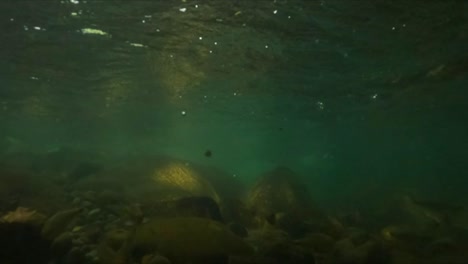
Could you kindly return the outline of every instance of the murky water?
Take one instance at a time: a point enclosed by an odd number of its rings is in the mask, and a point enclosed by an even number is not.
[[[463,1],[357,1],[329,0],[315,1],[287,0],[256,1],[200,0],[110,1],[80,0],[14,1],[0,2],[0,150],[4,159],[11,161],[16,153],[31,153],[41,156],[67,149],[101,155],[108,159],[133,160],[153,155],[161,155],[218,168],[249,186],[263,173],[278,166],[288,167],[304,177],[314,199],[323,207],[368,207],[381,198],[401,193],[467,205],[468,95],[466,89],[468,82],[468,4]]]
[[[466,83],[467,6],[461,1],[419,3],[336,1],[152,1],[6,1],[1,4],[2,31],[1,54],[2,61],[1,120],[2,149],[6,152],[21,150],[44,152],[67,146],[119,154],[161,153],[219,166],[246,180],[277,164],[290,166],[308,176],[318,192],[334,196],[339,186],[354,184],[351,191],[366,182],[373,181],[376,186],[405,182],[416,188],[433,188],[440,193],[459,186],[466,171],[466,95],[463,89]],[[206,149],[212,150],[214,156],[207,160],[203,155]]]

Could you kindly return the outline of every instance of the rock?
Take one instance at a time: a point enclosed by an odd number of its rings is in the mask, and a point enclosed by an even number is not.
[[[360,244],[355,244],[351,238],[344,238],[336,243],[333,252],[337,262],[340,263],[350,263],[367,264],[371,264],[375,263],[384,264],[391,263],[391,257],[390,252],[383,248],[381,244],[374,240],[370,239]]]
[[[81,237],[77,237],[79,238],[74,238],[72,242],[74,244],[72,245],[78,246],[82,246],[86,244],[86,241]]]
[[[245,227],[240,224],[232,222],[228,224],[228,226],[231,232],[232,232],[238,236],[242,238],[244,238],[248,236],[248,231]]]
[[[278,244],[292,244],[292,241],[289,235],[284,231],[267,224],[265,226],[259,229],[253,230],[250,231],[247,240],[256,250],[256,254],[264,257],[267,253],[265,252],[271,252],[273,247],[274,247]]]
[[[13,223],[19,223],[30,224],[35,226],[39,226],[43,224],[46,218],[43,214],[37,212],[37,211],[22,207],[18,207],[15,211],[11,211],[9,212],[0,219],[0,222]]]
[[[360,244],[364,243],[370,239],[370,236],[366,231],[359,228],[354,227],[350,227],[345,230],[347,237],[349,237],[354,244]]]
[[[116,203],[122,200],[122,196],[117,193],[117,192],[110,190],[104,190],[100,192],[99,192],[96,198],[98,204],[102,205],[103,206],[108,206]]]
[[[439,201],[429,201],[417,200],[408,195],[404,195],[399,197],[401,209],[405,212],[408,218],[407,221],[412,221],[415,225],[422,226],[429,228],[440,227],[448,227],[461,224],[461,228],[463,225],[463,221],[458,221],[464,219],[463,215],[467,212],[463,206],[447,204]],[[468,228],[468,222],[466,222],[465,228]]]
[[[390,259],[391,259],[393,264],[404,264],[421,263],[425,263],[409,252],[400,250],[392,250],[391,253]]]
[[[72,204],[75,205],[79,205],[81,203],[81,199],[78,197],[74,197],[72,201]]]
[[[170,260],[165,257],[158,254],[150,254],[143,256],[141,263],[142,264],[171,264]]]
[[[171,162],[154,170],[150,176],[156,190],[156,193],[159,193],[161,200],[194,196],[207,196],[212,198],[216,201],[220,201],[219,195],[209,181],[202,177],[199,171],[186,164],[179,162]]]
[[[73,238],[72,234],[68,232],[64,232],[53,240],[51,247],[52,253],[53,253],[55,257],[60,257],[64,255],[72,248],[73,244]]]
[[[122,248],[129,238],[130,236],[130,232],[124,229],[116,229],[110,231],[105,234],[104,238],[105,239],[101,242],[104,243],[112,249],[116,251],[118,251]]]
[[[315,263],[314,251],[302,247],[293,242],[293,241],[287,233],[282,230],[266,224],[263,228],[251,231],[247,240],[256,248],[256,256],[262,257],[266,260],[273,260],[277,263],[311,263]]]
[[[154,219],[136,228],[134,235],[132,239],[134,241],[132,247],[137,254],[142,256],[157,251],[170,259],[172,263],[178,264],[192,261],[195,263],[203,263],[203,261],[213,261],[214,259],[222,261],[218,263],[226,263],[229,255],[253,255],[253,249],[245,242],[240,238],[229,231],[229,229],[220,223],[209,219],[192,217],[188,217],[182,218],[178,217],[176,218],[168,218]]]
[[[86,259],[85,260],[85,255],[81,249],[77,247],[73,247],[68,253],[64,259],[65,259],[64,263],[71,264],[80,264],[85,263]]]
[[[273,258],[269,257],[259,256],[231,256],[230,255],[228,264],[280,264],[282,263],[278,261]]]
[[[88,262],[94,263],[98,263],[99,261],[98,253],[97,250],[94,249],[85,254],[85,258],[89,261]]]
[[[82,195],[83,199],[84,199],[91,202],[95,202],[96,200],[97,195],[95,191],[89,190],[85,192]]]
[[[327,253],[331,252],[333,249],[335,241],[334,242],[333,238],[325,234],[321,233],[310,233],[305,236],[305,237],[295,241],[295,244],[300,246],[304,248],[305,249],[310,249],[314,252]]]
[[[130,232],[126,230],[122,229],[117,229],[107,232],[99,244],[97,250],[97,254],[100,260],[100,264],[127,264],[130,257],[130,253],[129,244],[131,241]]]
[[[81,231],[80,234],[81,239],[83,239],[86,243],[91,244],[95,244],[102,235],[102,226],[100,225],[94,225],[96,224],[92,225],[84,226]]]
[[[82,226],[76,226],[74,227],[73,227],[71,232],[75,232],[73,233],[78,232],[82,229]]]
[[[42,228],[42,234],[44,238],[52,240],[65,231],[67,227],[75,218],[82,210],[81,208],[76,208],[68,210],[62,211],[57,213],[48,219],[44,224]]]
[[[347,238],[346,238],[339,241],[335,244],[334,253],[335,257],[340,261],[337,263],[363,263],[365,260],[367,256],[367,250],[363,249],[357,250],[351,239]]]
[[[423,229],[416,227],[401,225],[393,225],[385,227],[381,231],[381,236],[384,242],[390,246],[395,248],[402,249],[413,252],[422,252],[422,245],[427,245],[427,241],[432,241],[437,238],[432,233],[428,233],[423,227]]]
[[[81,204],[82,207],[85,208],[89,208],[93,206],[93,204],[91,202],[87,201],[82,201]]]
[[[94,208],[96,209],[92,209],[92,210],[88,212],[88,216],[92,216],[97,214],[100,213],[101,209],[99,208]]]
[[[268,221],[271,224],[281,228],[295,237],[299,237],[307,232],[307,225],[304,219],[315,218],[319,216],[317,209],[313,206],[310,195],[300,176],[289,169],[283,167],[279,167],[264,174],[249,192],[246,201],[247,207],[256,214],[257,221],[257,226],[262,226],[264,221]]]
[[[128,219],[126,222],[136,223],[140,223],[143,221],[144,217],[143,211],[141,205],[139,204],[132,204],[125,206],[123,209],[125,217]]]
[[[154,204],[148,211],[152,212],[152,215],[158,217],[202,217],[211,219],[216,221],[223,222],[223,219],[217,202],[210,197],[204,196],[193,196],[191,197],[187,197],[171,200],[162,201]]]
[[[135,226],[135,222],[131,221],[125,221],[124,225],[127,227],[131,227]]]
[[[84,255],[88,258],[93,259],[97,258],[98,254],[96,250],[92,250],[90,251]]]
[[[453,238],[447,237],[442,237],[444,238],[439,238],[429,243],[425,248],[425,250],[424,255],[429,256],[441,256],[460,255],[460,253],[466,253],[466,250],[459,250],[461,249],[459,245],[461,243],[457,243]]]

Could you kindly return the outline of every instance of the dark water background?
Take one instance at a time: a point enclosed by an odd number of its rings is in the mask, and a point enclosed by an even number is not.
[[[45,153],[64,147],[95,151],[109,155],[134,157],[157,153],[220,167],[247,183],[254,181],[259,174],[278,165],[285,165],[305,176],[316,199],[324,203],[361,205],[388,192],[405,192],[458,203],[468,203],[468,93],[468,5],[466,1],[383,1],[308,0],[244,1],[226,0],[68,1],[5,1],[0,2],[0,146],[3,153],[26,151]],[[213,153],[208,159],[204,154],[208,149]]]

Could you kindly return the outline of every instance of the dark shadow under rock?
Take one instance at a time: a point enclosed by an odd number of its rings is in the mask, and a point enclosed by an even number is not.
[[[187,197],[174,200],[164,201],[159,202],[155,204],[149,210],[153,216],[164,217],[199,217],[208,218],[220,222],[224,222],[218,205],[212,198],[204,196],[195,196],[193,197]]]
[[[45,264],[50,262],[50,242],[44,239],[41,235],[41,231],[40,227],[34,225],[23,223],[0,223],[0,263],[19,264],[31,263],[40,264]]]

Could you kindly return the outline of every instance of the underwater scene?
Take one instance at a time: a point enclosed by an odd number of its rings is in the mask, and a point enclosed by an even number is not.
[[[468,1],[333,0],[1,0],[0,9],[0,264],[437,264],[468,264]]]

